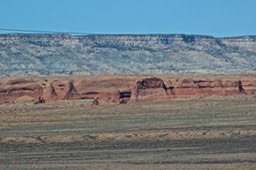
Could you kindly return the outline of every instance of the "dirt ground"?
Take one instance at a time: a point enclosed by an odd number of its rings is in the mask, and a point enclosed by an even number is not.
[[[124,105],[110,104],[100,102],[100,106],[90,106],[90,100],[59,101],[59,102],[34,105],[30,102],[0,105],[0,169],[71,169],[256,169],[256,96],[246,96],[242,95],[234,97],[213,97],[181,100],[159,101],[136,103]]]

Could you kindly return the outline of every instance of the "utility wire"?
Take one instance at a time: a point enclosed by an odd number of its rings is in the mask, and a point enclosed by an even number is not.
[[[0,28],[0,31],[16,32],[29,33],[41,33],[56,34],[68,34],[83,35],[90,35],[90,33],[80,32],[68,32],[52,31],[36,30],[32,30],[20,29],[16,29],[4,28]]]

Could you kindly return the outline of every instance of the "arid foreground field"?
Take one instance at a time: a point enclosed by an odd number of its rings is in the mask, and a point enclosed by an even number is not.
[[[214,97],[180,100],[158,101],[135,103],[124,105],[102,103],[98,106],[90,106],[91,100],[73,100],[35,105],[31,103],[7,104],[0,106],[0,169],[116,169],[230,169],[256,169],[256,96],[239,95],[235,97]]]

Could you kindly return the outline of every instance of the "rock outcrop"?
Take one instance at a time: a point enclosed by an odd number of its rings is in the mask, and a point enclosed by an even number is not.
[[[157,100],[168,100],[180,98],[191,98],[209,96],[244,95],[256,94],[256,78],[254,75],[236,76],[184,76],[178,75],[153,77],[149,76],[119,76],[110,75],[108,76],[59,77],[39,78],[8,78],[0,79],[0,104],[4,103],[13,102],[29,98],[36,99],[43,97],[47,102],[61,100],[86,99],[94,99],[122,104],[130,102],[135,102]]]
[[[140,80],[136,81],[136,82],[132,91],[131,96],[130,102],[148,101],[153,100],[162,100],[166,99],[167,95],[167,89],[165,83],[164,85],[164,81],[158,78],[154,77],[155,78],[147,78]]]
[[[35,81],[31,79],[22,78],[14,79],[16,78],[12,78],[10,79],[6,79],[3,81],[1,81],[0,88],[0,103],[3,103],[13,101],[21,97],[25,96],[29,96],[36,99],[38,96],[42,96],[43,94],[43,88]]]
[[[55,80],[53,81],[48,83],[48,87],[47,85],[45,89],[45,94],[44,94],[46,99],[51,100],[64,100],[80,98],[80,95],[75,88],[72,81],[68,80]]]

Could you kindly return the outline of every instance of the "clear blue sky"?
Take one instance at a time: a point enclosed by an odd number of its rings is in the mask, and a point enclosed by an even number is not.
[[[113,34],[120,33],[142,34],[149,33],[172,33],[197,34],[212,35],[218,37],[229,36],[252,35],[256,35],[256,0],[0,0],[0,28],[59,31],[70,32],[105,33]]]

